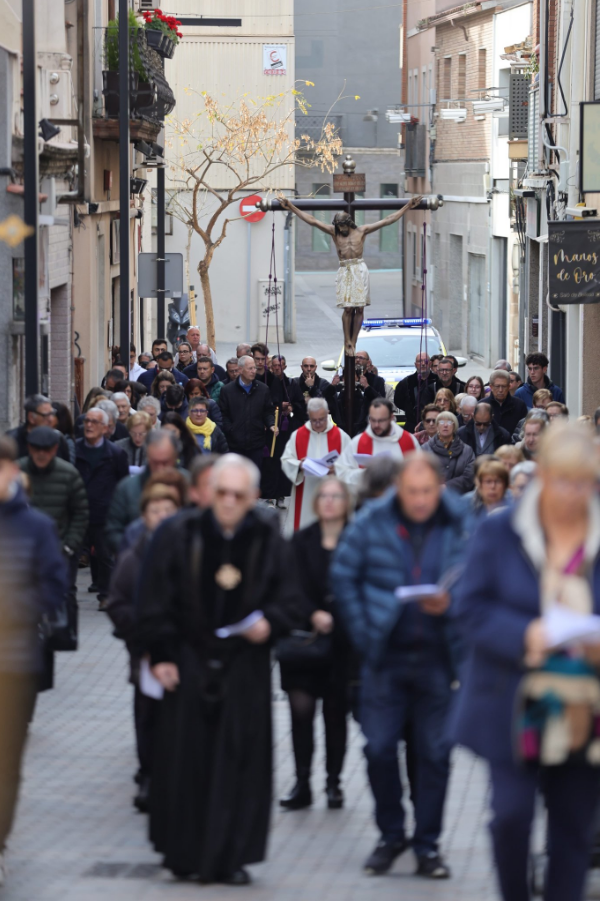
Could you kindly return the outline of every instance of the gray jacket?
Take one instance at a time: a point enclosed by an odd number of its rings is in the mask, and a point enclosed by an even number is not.
[[[423,445],[423,449],[435,454],[441,466],[444,481],[447,487],[452,489],[461,495],[469,491],[473,488],[475,456],[473,450],[464,443],[457,435],[450,446],[446,448],[437,435]]]

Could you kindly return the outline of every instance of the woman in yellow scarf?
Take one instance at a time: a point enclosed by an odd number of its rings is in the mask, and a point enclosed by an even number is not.
[[[195,397],[190,401],[189,414],[185,424],[195,438],[202,453],[227,453],[229,449],[224,435],[220,428],[213,421],[208,418],[208,409],[209,399],[201,397]]]

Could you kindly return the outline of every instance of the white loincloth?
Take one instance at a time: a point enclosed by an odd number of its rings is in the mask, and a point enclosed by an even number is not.
[[[336,289],[337,307],[350,308],[362,308],[371,303],[370,296],[369,269],[363,259],[342,260],[336,276]]]

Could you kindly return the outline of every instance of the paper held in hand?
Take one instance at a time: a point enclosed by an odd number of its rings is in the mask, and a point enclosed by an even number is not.
[[[452,586],[459,578],[463,570],[463,566],[454,566],[444,574],[438,583],[420,584],[399,586],[395,591],[395,597],[402,603],[416,602],[424,598],[438,595],[449,591]]]
[[[142,694],[156,700],[161,700],[164,694],[164,690],[162,686],[152,673],[148,659],[146,657],[141,660],[139,675],[139,688]]]
[[[561,606],[555,604],[543,617],[543,622],[550,648],[558,648],[578,643],[595,644],[600,644],[600,615],[583,615]]]
[[[365,467],[371,464],[374,458],[374,455],[367,454],[355,453],[353,456],[359,467]],[[383,457],[392,455],[390,451],[384,451],[376,455],[378,457]]]
[[[320,459],[305,458],[303,461],[303,471],[311,475],[321,478],[325,477],[328,473],[330,468],[338,457],[340,456],[338,450],[333,450]]]
[[[253,612],[239,622],[216,629],[215,632],[216,637],[223,639],[242,634],[256,624],[260,620],[263,618],[263,612],[259,610]]]

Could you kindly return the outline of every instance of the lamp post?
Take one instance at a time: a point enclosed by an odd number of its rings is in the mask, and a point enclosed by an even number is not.
[[[121,357],[126,366],[129,367],[130,327],[130,260],[129,256],[130,234],[129,224],[130,186],[129,104],[130,96],[129,47],[130,38],[129,17],[129,0],[119,0],[119,102],[119,195],[120,217],[120,271],[119,342],[121,350]]]
[[[23,0],[23,94],[24,116],[24,223],[33,230],[24,241],[25,284],[24,289],[25,319],[25,391],[27,395],[38,393],[39,388],[39,368],[38,351],[39,341],[38,318],[38,219],[39,197],[38,145],[36,100],[37,90],[37,67],[35,29],[35,0]]]

